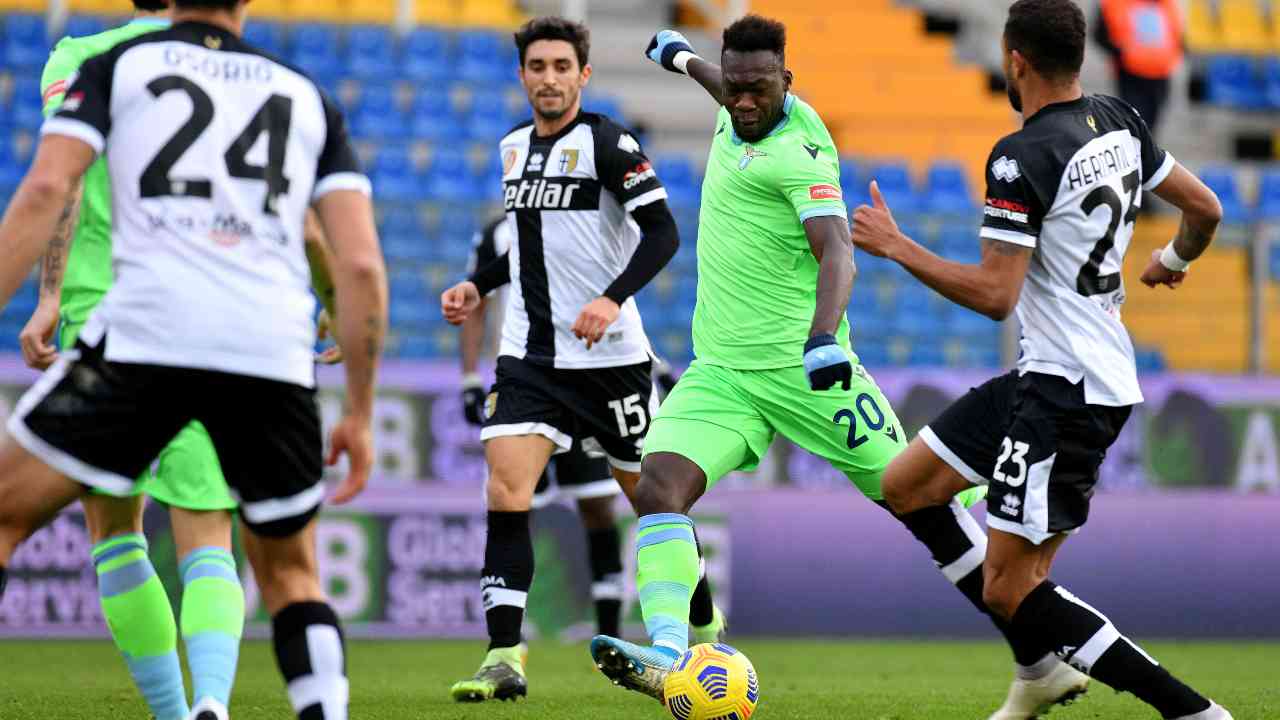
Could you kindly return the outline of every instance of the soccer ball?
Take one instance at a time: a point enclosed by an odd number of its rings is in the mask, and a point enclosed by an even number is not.
[[[674,720],[748,720],[756,710],[759,694],[757,675],[751,663],[744,654],[725,644],[697,644],[680,657],[665,680],[664,691],[665,705]]]

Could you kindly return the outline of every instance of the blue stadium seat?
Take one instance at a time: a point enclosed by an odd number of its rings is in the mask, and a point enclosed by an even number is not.
[[[460,32],[457,37],[457,45],[458,59],[455,68],[456,76],[468,82],[482,83],[497,81],[513,75],[517,70],[516,64],[510,61],[510,53],[504,50],[504,40],[498,33],[476,30]]]
[[[1209,59],[1207,67],[1207,96],[1211,103],[1240,109],[1253,110],[1266,108],[1268,104],[1267,94],[1259,68],[1253,59],[1245,57],[1222,56]]]
[[[1272,108],[1280,109],[1280,57],[1271,57],[1262,61],[1262,79],[1264,86],[1264,92],[1267,104]],[[1280,13],[1280,9],[1273,9],[1272,12]]]
[[[946,365],[946,359],[941,347],[931,338],[917,338],[915,343],[911,348],[908,361],[909,365],[917,367],[942,367]]]
[[[333,26],[322,24],[300,24],[294,27],[293,38],[293,47],[290,54],[290,60],[314,79],[327,87],[331,85],[331,81],[342,73],[344,68],[341,37]]]
[[[31,76],[20,76],[15,79],[10,102],[9,120],[16,129],[31,131],[37,130],[43,122],[41,89],[38,75]]]
[[[1216,193],[1222,205],[1224,223],[1246,223],[1251,221],[1253,217],[1253,211],[1245,203],[1238,186],[1234,170],[1228,167],[1209,167],[1201,169],[1200,178],[1205,184]]]
[[[96,16],[76,15],[69,18],[63,31],[63,35],[75,38],[90,36],[103,32],[107,27],[106,22],[101,18]]]
[[[625,125],[625,119],[621,103],[614,97],[606,94],[590,93],[583,96],[583,110],[606,116],[618,123]]]
[[[406,117],[400,110],[396,102],[394,88],[388,85],[374,84],[366,84],[362,90],[352,121],[352,128],[355,135],[362,138],[395,140],[404,139],[409,135],[409,125]]]
[[[1275,281],[1280,281],[1280,242],[1273,242],[1269,254],[1269,268],[1271,276]]]
[[[453,112],[447,93],[427,91],[419,91],[413,101],[410,112],[410,132],[415,139],[433,142],[437,145],[455,145],[466,141],[469,133],[465,125]]]
[[[933,165],[929,170],[927,178],[927,206],[930,211],[941,214],[969,214],[974,208],[973,197],[964,168],[955,163],[945,162]]]
[[[394,54],[396,44],[390,28],[382,26],[359,26],[347,31],[347,69],[355,77],[369,79],[386,79],[394,77],[399,73]]]
[[[1258,202],[1258,213],[1262,218],[1270,220],[1280,219],[1280,167],[1273,167],[1263,172],[1260,183]]]
[[[281,24],[267,21],[262,21],[255,18],[245,24],[244,33],[244,40],[251,45],[278,57],[286,57],[288,49],[288,35],[285,29]]]
[[[421,178],[417,174],[406,149],[398,146],[385,146],[376,154],[371,173],[371,179],[377,199],[395,202],[409,202],[421,199],[423,195]]]
[[[882,163],[871,168],[868,174],[868,181],[875,180],[889,207],[896,213],[910,213],[919,212],[924,209],[923,204],[913,185],[909,169],[905,163]]]
[[[1162,372],[1168,369],[1166,360],[1160,350],[1153,348],[1143,347],[1135,348],[1135,359],[1137,368],[1139,372]]]
[[[39,70],[47,60],[50,48],[47,25],[43,16],[29,14],[15,13],[7,16],[4,22],[4,64],[11,69],[20,71]]]
[[[488,91],[484,92],[478,91],[472,94],[469,111],[464,123],[468,138],[473,141],[484,143],[494,147],[516,123],[514,118],[509,114],[505,97],[501,93]]]
[[[400,68],[401,74],[408,79],[418,82],[430,82],[449,78],[452,74],[450,45],[447,36],[440,31],[428,28],[417,28],[409,33],[403,40]],[[424,86],[424,92],[431,92],[430,87]]]

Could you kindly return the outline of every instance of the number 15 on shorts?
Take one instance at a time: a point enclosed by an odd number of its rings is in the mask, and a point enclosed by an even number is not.
[[[626,437],[644,434],[649,424],[649,417],[640,394],[636,393],[620,399],[609,401],[608,406],[613,410],[617,424],[619,437]]]

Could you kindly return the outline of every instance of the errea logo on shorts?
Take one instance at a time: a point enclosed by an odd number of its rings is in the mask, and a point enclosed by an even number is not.
[[[1017,161],[1006,156],[1002,156],[992,164],[992,172],[995,177],[1000,180],[1011,183],[1018,179],[1021,175]]]

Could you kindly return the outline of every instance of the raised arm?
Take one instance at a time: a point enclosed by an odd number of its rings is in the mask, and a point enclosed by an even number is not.
[[[672,30],[662,30],[653,37],[645,53],[646,57],[672,72],[688,75],[698,82],[719,105],[724,105],[723,77],[720,66],[706,60],[697,55],[686,38],[679,32]]]
[[[1008,317],[1016,306],[1034,247],[986,238],[982,239],[982,258],[979,264],[973,265],[946,260],[936,255],[901,232],[879,191],[877,183],[872,182],[871,189],[874,207],[861,206],[854,213],[853,243],[858,247],[874,255],[895,261],[923,283],[952,301],[998,321]]]
[[[1151,288],[1162,284],[1176,289],[1183,280],[1191,262],[1198,258],[1212,242],[1223,215],[1221,204],[1211,189],[1180,164],[1176,164],[1168,177],[1154,189],[1155,194],[1182,211],[1182,220],[1177,235],[1164,249],[1155,251],[1148,266],[1141,277],[1141,281]]]

